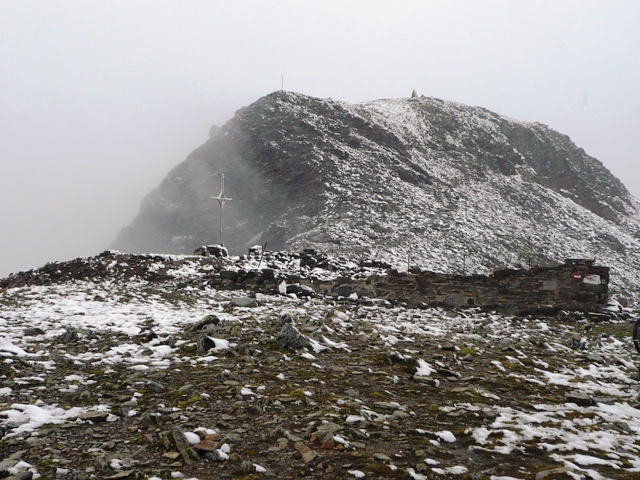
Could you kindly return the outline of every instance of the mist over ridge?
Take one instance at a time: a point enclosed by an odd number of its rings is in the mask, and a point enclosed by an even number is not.
[[[492,269],[562,261],[566,257],[594,258],[612,267],[614,286],[632,294],[639,284],[637,275],[640,228],[638,202],[618,179],[564,135],[538,123],[518,121],[481,108],[421,96],[379,100],[353,104],[277,90],[242,109],[181,163],[146,197],[134,222],[120,232],[112,247],[127,252],[190,253],[200,245],[218,242],[219,204],[211,198],[219,195],[221,174],[225,176],[225,193],[234,200],[225,203],[224,242],[232,253],[244,253],[252,244],[268,242],[268,249],[300,249],[309,247],[337,253],[380,258],[399,265],[408,262],[436,271],[488,273]]]

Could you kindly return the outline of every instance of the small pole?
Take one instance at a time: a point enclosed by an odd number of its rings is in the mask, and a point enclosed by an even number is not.
[[[463,276],[466,276],[466,252],[464,252],[463,255]]]
[[[265,243],[262,250],[261,256],[259,261],[258,270],[259,270],[265,253],[268,242],[265,242]]]

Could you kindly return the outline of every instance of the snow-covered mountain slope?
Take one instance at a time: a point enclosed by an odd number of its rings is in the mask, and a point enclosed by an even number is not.
[[[612,289],[634,296],[639,285],[640,217],[638,202],[599,161],[589,156],[565,136],[541,124],[516,121],[483,109],[425,97],[374,101],[356,104],[314,98],[289,92],[275,92],[242,109],[208,141],[177,166],[143,202],[139,216],[121,232],[112,247],[120,250],[138,252],[189,253],[199,245],[218,242],[219,203],[210,198],[219,194],[221,173],[226,177],[225,194],[234,200],[225,204],[224,239],[231,252],[242,253],[249,245],[268,242],[270,248],[299,250],[308,247],[338,253],[380,258],[397,264],[409,262],[435,271],[486,273],[498,268],[555,262],[568,257],[596,258],[598,262],[612,267]]]

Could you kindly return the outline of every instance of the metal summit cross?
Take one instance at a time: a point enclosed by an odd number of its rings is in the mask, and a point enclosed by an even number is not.
[[[221,190],[220,194],[216,197],[211,197],[219,202],[220,208],[220,212],[219,235],[219,239],[220,245],[224,245],[223,242],[223,220],[224,202],[233,200],[231,198],[225,197],[224,192],[224,173],[221,176]]]

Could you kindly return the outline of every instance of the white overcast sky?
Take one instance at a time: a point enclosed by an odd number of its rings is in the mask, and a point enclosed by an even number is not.
[[[542,122],[570,136],[575,143],[603,162],[636,196],[640,196],[640,2],[635,0],[559,0],[468,1],[396,0],[142,1],[42,1],[0,0],[0,277],[14,271],[101,252],[136,215],[141,200],[176,165],[208,138],[209,126],[226,122],[238,109],[279,88],[284,74],[284,89],[351,102],[409,96],[414,88],[421,94],[483,107],[522,120]]]

